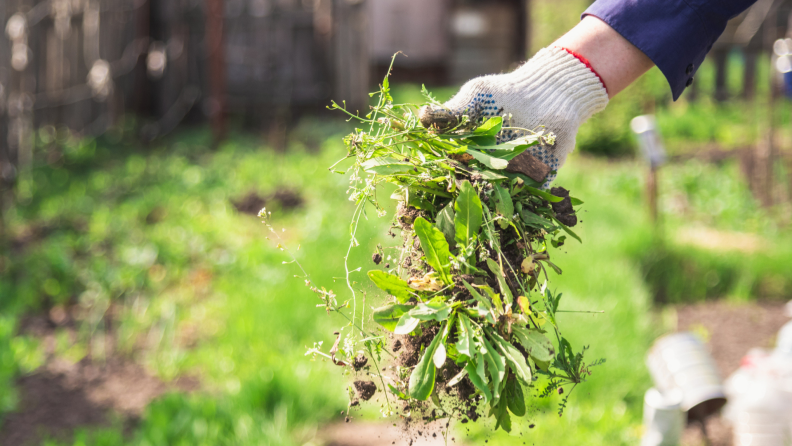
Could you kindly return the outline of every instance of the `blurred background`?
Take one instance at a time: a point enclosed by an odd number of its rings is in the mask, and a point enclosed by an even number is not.
[[[421,83],[445,101],[470,77],[509,70],[574,26],[589,0],[4,0],[0,5],[0,423],[1,445],[378,445],[410,443],[398,429],[378,419],[378,406],[351,413],[352,423],[344,423],[347,379],[331,363],[310,361],[304,351],[319,341],[331,346],[340,320],[316,308],[316,298],[294,275],[300,272],[268,237],[256,214],[265,205],[284,239],[316,282],[341,293],[352,206],[345,196],[347,179],[326,169],[347,153],[340,139],[355,126],[326,108],[331,99],[363,112],[397,51],[391,80],[397,101],[421,102]],[[584,244],[568,243],[557,262],[565,273],[553,279],[568,308],[602,310],[602,314],[565,313],[560,322],[575,345],[590,344],[589,357],[608,359],[572,397],[562,418],[555,415],[560,397],[535,402],[511,435],[491,433],[491,426],[458,425],[449,435],[456,444],[634,445],[641,439],[643,394],[652,384],[644,360],[653,339],[665,333],[689,329],[705,340],[724,378],[734,371],[749,348],[772,346],[778,329],[789,320],[782,307],[792,296],[792,44],[790,0],[762,0],[731,22],[681,99],[674,103],[663,75],[654,68],[581,128],[576,151],[556,181],[585,202],[579,228]],[[361,246],[352,251],[351,262],[367,270],[376,245],[385,240],[390,218],[371,218],[358,234]],[[708,422],[708,441],[695,425],[684,431],[683,444],[732,444],[730,427],[715,417]]]

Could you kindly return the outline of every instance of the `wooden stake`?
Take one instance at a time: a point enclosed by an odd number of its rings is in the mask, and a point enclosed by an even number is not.
[[[226,112],[227,108],[226,85],[226,66],[223,30],[224,20],[224,0],[206,0],[205,9],[205,18],[209,87],[209,112],[215,143],[224,139],[226,132]]]

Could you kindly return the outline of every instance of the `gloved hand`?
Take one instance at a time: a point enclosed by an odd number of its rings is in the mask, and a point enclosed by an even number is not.
[[[505,127],[516,127],[537,131],[542,130],[541,125],[556,135],[555,145],[542,145],[530,147],[527,151],[556,171],[562,167],[568,154],[574,149],[576,136],[579,126],[595,113],[604,109],[608,102],[608,95],[605,87],[597,74],[585,63],[564,49],[553,47],[540,50],[533,58],[511,73],[485,76],[473,79],[463,85],[459,92],[442,107],[458,118],[466,114],[473,122],[493,116],[503,116]],[[434,124],[444,127],[442,110],[422,110],[422,123],[426,126]],[[524,131],[505,129],[498,136],[499,143],[510,141],[528,133]],[[546,179],[545,188],[549,187],[556,175],[551,173]]]

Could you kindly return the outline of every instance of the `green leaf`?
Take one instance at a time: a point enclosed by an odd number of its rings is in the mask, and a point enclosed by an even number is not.
[[[458,334],[456,346],[458,352],[471,358],[474,358],[475,346],[475,342],[469,318],[463,313],[459,312],[459,321]]]
[[[409,397],[397,388],[391,384],[387,384],[392,393],[402,400],[409,400]]]
[[[532,374],[530,367],[526,363],[525,359],[517,348],[503,338],[493,330],[489,329],[485,331],[494,341],[519,380],[525,385],[530,385]]]
[[[411,397],[422,401],[427,399],[431,394],[434,389],[436,374],[436,369],[432,359],[438,346],[441,341],[442,335],[442,329],[435,337],[428,347],[424,351],[423,355],[416,366],[411,375],[409,381],[409,393]]]
[[[554,218],[554,219],[559,226],[568,234],[574,238],[579,242],[582,243],[582,241],[580,237],[568,227],[564,224]]]
[[[495,409],[496,424],[495,429],[501,428],[508,433],[511,431],[511,419],[509,413],[507,409],[507,403],[501,402]]]
[[[419,209],[428,211],[433,212],[435,211],[435,207],[432,203],[425,199],[415,194],[411,193],[412,194],[408,194],[408,205]]]
[[[504,398],[510,411],[516,416],[521,417],[525,415],[526,409],[523,390],[519,382],[511,375],[507,380],[507,382],[504,391]]]
[[[496,277],[498,281],[501,291],[506,300],[506,304],[512,304],[513,298],[511,291],[507,284],[503,273],[499,265],[491,259],[489,257],[487,260],[487,264],[489,268]]]
[[[492,310],[492,304],[489,300],[484,297],[473,287],[469,283],[463,279],[462,282],[466,289],[470,292],[472,296],[488,310]]]
[[[403,315],[412,309],[413,307],[409,305],[388,305],[374,309],[373,314],[373,320],[386,329],[392,332],[394,331]]]
[[[522,138],[499,144],[486,146],[479,144],[472,146],[468,146],[468,149],[471,149],[487,153],[501,159],[510,160],[521,154],[530,147],[538,144],[538,136],[531,135]]]
[[[489,170],[481,170],[477,172],[482,176],[482,178],[485,180],[492,183],[503,181],[508,179],[508,177],[501,175]]]
[[[473,133],[477,135],[481,135],[496,136],[500,131],[502,127],[503,122],[503,118],[499,116],[490,117],[490,118],[475,129]]]
[[[479,363],[481,366],[482,375],[478,373],[477,367],[472,360],[467,362],[464,368],[473,384],[483,395],[485,404],[492,399],[492,394],[487,384],[486,378],[483,374],[483,370],[484,360],[481,354],[479,353]]]
[[[414,169],[417,167],[412,164],[401,161],[388,157],[377,157],[368,160],[362,163],[361,166],[366,172],[382,175],[389,175],[409,173],[416,173]],[[418,168],[420,171],[425,169]]]
[[[482,204],[475,189],[468,180],[462,182],[459,191],[459,196],[456,200],[454,206],[455,212],[454,216],[455,238],[456,242],[461,245],[466,246],[470,243],[470,240],[477,236],[481,226],[482,220]]]
[[[434,321],[442,322],[448,318],[453,308],[452,306],[444,303],[427,303],[429,304],[419,303],[408,312],[410,316],[423,321],[436,320]]]
[[[572,206],[578,206],[584,204],[584,202],[583,201],[579,199],[574,197],[570,197],[570,199]]]
[[[520,214],[522,219],[525,224],[533,227],[545,229],[549,232],[555,231],[556,227],[551,221],[544,218],[524,208]]]
[[[543,334],[536,330],[513,325],[512,331],[516,338],[523,346],[530,357],[537,361],[543,362],[550,361],[555,354],[552,342]]]
[[[406,335],[414,331],[421,321],[417,318],[413,317],[408,313],[405,313],[399,320],[393,331],[396,334]]]
[[[463,141],[476,146],[491,146],[496,144],[497,140],[495,136],[487,135],[473,135],[465,138]]]
[[[562,201],[565,197],[558,197],[539,189],[528,186],[526,186],[526,190],[527,190],[532,194],[540,197],[551,203],[556,203]]]
[[[437,215],[436,222],[437,226],[441,231],[450,245],[454,245],[455,229],[455,207],[453,203],[448,203]]]
[[[500,385],[505,376],[506,364],[506,360],[499,354],[497,349],[489,342],[485,336],[478,336],[479,345],[483,346],[483,355],[485,360],[487,361],[488,369],[493,387],[493,400],[496,401],[500,399]]]
[[[497,170],[501,170],[505,169],[508,165],[508,161],[500,158],[497,158],[479,151],[469,148],[465,151],[472,156],[478,161],[488,168]]]
[[[514,214],[514,206],[508,189],[502,187],[498,185],[494,185],[493,199],[495,200],[495,209],[497,215],[503,218],[503,220],[498,220],[502,230],[509,226],[509,222],[511,221]]]
[[[397,276],[390,274],[380,270],[372,270],[367,273],[369,277],[377,287],[391,295],[395,296],[399,302],[406,303],[411,297],[415,296],[414,290],[410,288],[407,282]]]
[[[421,246],[426,258],[426,262],[435,269],[442,281],[448,285],[452,285],[453,283],[450,273],[450,253],[449,246],[442,232],[422,217],[418,217],[414,223],[414,229],[419,238]]]

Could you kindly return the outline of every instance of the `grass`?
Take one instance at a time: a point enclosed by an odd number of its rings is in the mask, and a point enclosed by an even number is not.
[[[348,223],[352,208],[345,195],[346,179],[325,169],[343,153],[339,132],[347,129],[342,121],[305,121],[291,136],[286,152],[274,152],[248,136],[236,135],[215,151],[208,149],[209,134],[189,130],[151,148],[138,147],[122,134],[95,141],[40,134],[35,168],[19,182],[19,202],[5,211],[9,232],[25,247],[7,248],[0,264],[0,411],[7,412],[19,403],[12,390],[14,377],[36,369],[44,360],[43,346],[33,337],[17,334],[22,315],[66,307],[81,323],[75,343],[62,334],[55,355],[75,362],[88,354],[98,362],[108,353],[100,341],[112,313],[119,350],[165,381],[187,374],[201,378],[202,390],[193,394],[172,393],[151,403],[137,428],[125,436],[120,423],[104,429],[77,432],[73,441],[49,444],[98,445],[314,444],[316,430],[346,406],[345,377],[328,362],[311,362],[303,352],[317,340],[332,345],[332,329],[343,323],[314,307],[320,301],[292,275],[300,273],[277,248],[255,216],[238,214],[231,203],[253,190],[264,197],[285,186],[299,192],[306,202],[294,211],[268,204],[285,239],[316,282],[344,295],[342,259],[348,243]],[[574,345],[590,344],[588,359],[607,358],[586,384],[575,390],[563,418],[556,416],[558,397],[533,407],[533,428],[522,422],[514,431],[525,436],[492,435],[487,428],[464,425],[474,442],[489,438],[491,443],[635,444],[640,434],[642,394],[651,385],[643,362],[647,347],[665,328],[652,311],[652,300],[662,293],[668,301],[729,297],[747,300],[758,296],[788,298],[789,280],[783,269],[792,259],[790,233],[773,210],[759,209],[742,183],[736,165],[713,166],[696,163],[666,166],[661,173],[662,232],[656,235],[647,217],[643,196],[643,166],[638,160],[614,162],[575,156],[556,180],[586,202],[579,228],[584,244],[569,241],[558,261],[565,273],[554,281],[564,294],[561,307],[603,310],[605,314],[564,314],[561,323]],[[725,233],[749,233],[767,242],[767,249],[749,252],[715,250],[682,242],[678,234],[698,225]],[[359,236],[364,245],[353,251],[352,265],[367,266],[375,245],[384,239],[389,220],[372,217]],[[376,410],[368,410],[363,417],[375,419]]]

